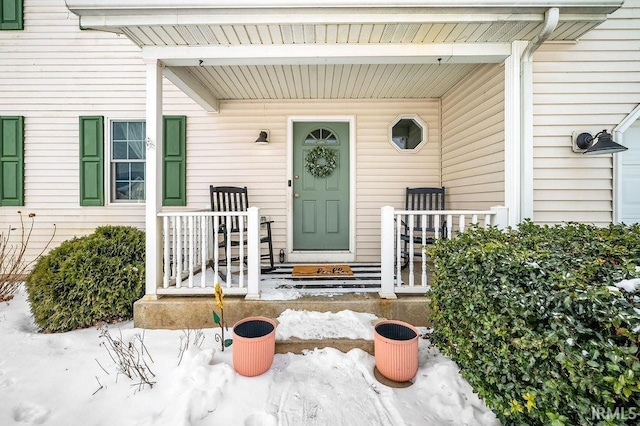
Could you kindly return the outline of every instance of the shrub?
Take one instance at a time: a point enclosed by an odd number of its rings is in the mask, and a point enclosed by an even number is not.
[[[36,323],[44,332],[60,332],[93,325],[102,322],[110,322],[132,318],[133,302],[144,295],[145,264],[145,233],[132,227],[120,226],[106,226],[97,228],[93,234],[66,241],[46,255],[40,258],[26,281],[26,286],[33,316]]]
[[[454,239],[440,242],[427,250],[434,259],[434,275],[431,298],[434,328],[432,341],[461,367],[461,373],[505,424],[560,425],[624,424],[639,416],[640,374],[638,347],[640,340],[640,291],[629,292],[615,287],[621,280],[640,277],[640,226],[611,225],[607,228],[576,224],[541,227],[525,221],[518,230],[472,229]]]
[[[41,252],[27,261],[27,251],[34,227],[35,223],[35,213],[28,213],[29,224],[25,226],[25,222],[21,211],[18,211],[19,223],[19,227],[8,226],[6,233],[0,230],[0,302],[11,300],[22,284],[25,279],[26,273],[29,269],[46,250],[54,237],[56,228],[54,223],[51,239],[46,243]],[[12,234],[12,230],[17,232]]]

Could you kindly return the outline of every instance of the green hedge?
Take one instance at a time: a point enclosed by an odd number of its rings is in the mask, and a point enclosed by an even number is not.
[[[434,332],[431,341],[460,365],[462,374],[504,424],[557,425],[631,424],[640,419],[640,364],[638,356],[640,337],[640,292],[638,288],[632,293],[620,290],[614,285],[624,279],[640,277],[640,226],[613,225],[607,228],[576,224],[540,227],[526,221],[516,230],[472,229],[452,240],[442,241],[427,249],[434,262],[431,303]]]
[[[133,314],[133,302],[144,295],[145,267],[145,237],[144,232],[132,227],[124,226],[104,226],[96,229],[93,234],[66,241],[39,259],[26,281],[26,287],[33,317],[37,325],[45,332],[60,332],[93,325],[102,322],[111,322],[131,318]]]

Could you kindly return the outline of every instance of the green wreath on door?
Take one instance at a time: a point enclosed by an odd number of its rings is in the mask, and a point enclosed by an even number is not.
[[[308,172],[315,177],[319,178],[323,178],[331,175],[337,166],[337,151],[324,146],[317,146],[307,153],[305,157],[305,167]],[[324,160],[322,162],[318,160]]]

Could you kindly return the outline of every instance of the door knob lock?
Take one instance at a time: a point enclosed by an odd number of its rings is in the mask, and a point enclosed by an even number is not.
[[[294,198],[299,198],[300,196],[300,194],[298,193],[294,193]]]

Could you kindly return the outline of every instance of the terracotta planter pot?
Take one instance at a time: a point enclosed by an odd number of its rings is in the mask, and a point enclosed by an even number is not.
[[[391,320],[385,320],[376,324],[374,328],[374,345],[375,363],[378,370],[383,376],[390,380],[397,382],[404,382],[409,380],[416,375],[418,368],[418,332],[416,328],[409,324],[401,321]]]
[[[275,349],[276,322],[270,318],[262,317],[248,317],[237,322],[233,327],[233,365],[236,372],[244,376],[256,376],[264,373],[269,369],[274,359]]]

